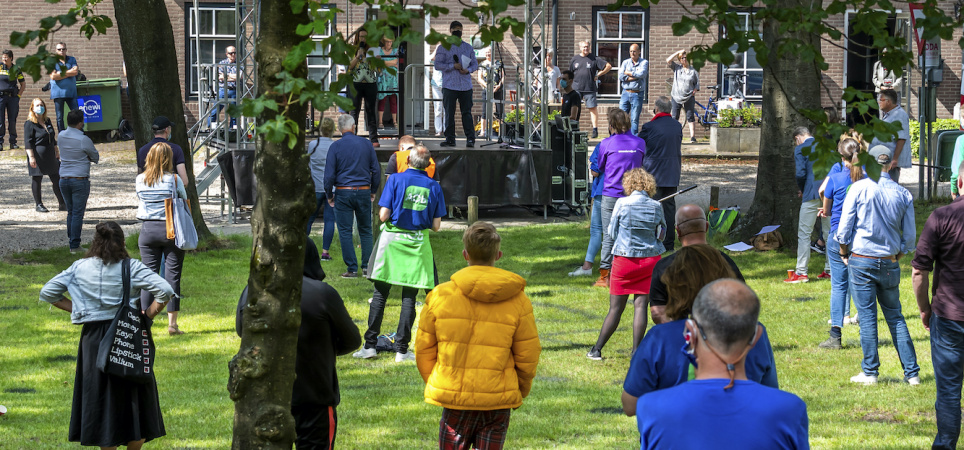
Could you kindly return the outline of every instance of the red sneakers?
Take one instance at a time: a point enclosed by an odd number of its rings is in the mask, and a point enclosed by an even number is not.
[[[794,272],[787,278],[782,282],[787,283],[805,283],[809,281],[808,275],[799,275]]]
[[[819,279],[827,279],[827,280],[831,279],[831,275],[825,271],[823,272],[816,277]]]

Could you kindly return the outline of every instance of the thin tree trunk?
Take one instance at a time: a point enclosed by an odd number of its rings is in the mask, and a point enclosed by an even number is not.
[[[185,163],[188,179],[185,184],[192,211],[192,216],[200,238],[204,239],[212,236],[203,219],[200,208],[193,169],[193,156],[188,142],[181,88],[182,78],[176,69],[181,66],[178,61],[172,27],[155,25],[171,23],[164,0],[113,0],[115,18],[126,65],[131,99],[132,123],[135,134],[135,147],[140,148],[153,138],[151,126],[154,117],[162,115],[168,117],[174,124],[171,140],[185,151]]]
[[[795,54],[777,55],[776,48],[780,39],[796,39],[820,45],[817,35],[800,32],[790,36],[778,35],[779,23],[767,19],[763,25],[764,40],[770,49],[769,62],[764,68],[761,144],[755,194],[753,203],[736,230],[741,239],[746,239],[768,225],[781,225],[781,233],[791,247],[796,240],[800,202],[795,176],[793,131],[795,127],[812,125],[797,109],[819,109],[819,72],[811,61],[805,61]],[[799,8],[806,4],[799,0],[780,0],[775,7]]]
[[[243,314],[243,332],[239,351],[230,364],[229,394],[235,402],[233,449],[290,449],[295,438],[294,421],[290,413],[298,329],[300,324],[300,306],[306,223],[314,197],[310,173],[304,158],[304,132],[301,128],[295,148],[288,148],[287,141],[280,143],[269,142],[259,135],[257,143],[255,172],[258,182],[258,197],[252,218],[253,247],[248,285],[249,303]],[[308,22],[307,14],[293,14],[288,0],[262,0],[260,4],[259,33],[256,43],[256,59],[258,66],[258,91],[284,105],[285,96],[271,95],[279,82],[274,76],[282,70],[282,61],[291,48],[303,39],[294,32],[298,24]],[[285,113],[288,118],[300,124],[304,122],[306,107],[294,105]],[[258,118],[259,126],[276,114],[265,108],[265,116]],[[293,76],[305,78],[308,67],[303,63]]]

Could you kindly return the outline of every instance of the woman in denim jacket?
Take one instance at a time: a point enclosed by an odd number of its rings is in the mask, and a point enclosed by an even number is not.
[[[113,447],[124,444],[130,449],[140,449],[144,442],[166,435],[159,405],[156,383],[136,383],[103,373],[96,366],[98,348],[121,304],[123,296],[122,261],[128,258],[123,232],[117,222],[98,223],[93,241],[85,258],[79,260],[46,283],[40,292],[40,299],[70,313],[72,323],[83,325],[78,352],[68,440],[86,446]],[[150,317],[155,317],[175,293],[168,283],[138,260],[130,259],[131,306],[137,307],[138,301],[137,293],[143,289],[151,291],[157,300],[144,312]],[[70,299],[64,296],[65,291],[69,293]]]
[[[142,222],[138,243],[143,263],[156,273],[160,273],[173,288],[176,295],[168,307],[168,333],[173,336],[182,334],[177,321],[180,308],[180,288],[185,252],[176,246],[174,240],[167,237],[165,202],[176,191],[178,198],[187,198],[184,186],[173,172],[173,151],[167,143],[159,142],[150,147],[145,159],[145,171],[136,177],[135,188],[139,203],[136,217]],[[155,299],[150,292],[141,291],[141,309],[147,309]],[[161,270],[162,257],[165,267]]]
[[[645,332],[648,318],[647,307],[651,276],[655,265],[665,251],[662,241],[666,224],[660,203],[650,197],[657,190],[653,176],[640,167],[626,173],[622,179],[623,188],[628,196],[618,199],[614,207],[608,231],[614,242],[612,253],[614,256],[610,284],[610,309],[605,319],[596,343],[586,356],[591,359],[602,360],[601,350],[617,328],[630,294],[634,295],[633,341],[632,352],[636,350]]]

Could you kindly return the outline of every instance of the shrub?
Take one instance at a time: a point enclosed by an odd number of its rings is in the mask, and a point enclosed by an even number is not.
[[[920,126],[918,121],[910,120],[910,138],[913,158],[919,158],[920,132]],[[958,130],[960,122],[955,119],[937,119],[932,126],[932,131],[935,133],[940,130]]]

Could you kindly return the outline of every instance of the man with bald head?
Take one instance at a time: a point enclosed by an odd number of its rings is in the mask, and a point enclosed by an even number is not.
[[[630,56],[621,63],[618,76],[621,87],[620,109],[630,114],[631,122],[631,132],[635,135],[639,130],[639,119],[647,86],[648,60],[642,58],[639,44],[632,44],[630,48]]]
[[[689,344],[685,350],[694,356],[695,378],[678,386],[649,393],[639,398],[637,405],[637,420],[642,449],[669,448],[719,448],[722,444],[734,448],[809,448],[806,404],[796,395],[747,380],[745,366],[746,355],[761,336],[762,327],[758,322],[760,302],[756,294],[742,282],[734,279],[721,279],[706,285],[694,300],[692,318],[686,321],[684,335]]]
[[[677,210],[675,216],[675,230],[683,247],[696,244],[707,244],[706,236],[710,225],[702,208],[694,204],[686,204]],[[668,301],[668,291],[661,279],[662,275],[675,259],[676,253],[661,259],[654,267],[651,279],[650,298],[651,312],[655,325],[669,321],[665,315],[665,308]],[[740,269],[730,257],[720,252],[740,281],[745,281]],[[700,270],[698,267],[692,270]]]

